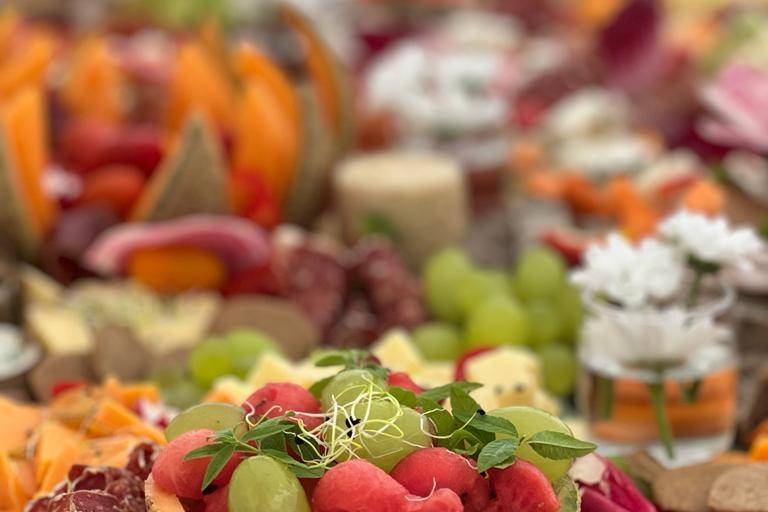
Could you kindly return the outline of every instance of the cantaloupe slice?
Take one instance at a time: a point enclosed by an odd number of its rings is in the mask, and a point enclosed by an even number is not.
[[[336,135],[336,154],[342,154],[348,149],[353,137],[353,108],[351,103],[353,95],[351,91],[350,82],[339,61],[332,51],[315,30],[310,22],[298,11],[287,5],[281,5],[283,19],[295,32],[306,53],[307,60],[306,64],[316,92],[322,106],[323,113]]]
[[[0,396],[0,418],[13,419],[0,422],[0,452],[11,452],[20,450],[24,447],[31,434],[36,427],[42,420],[43,416],[43,412],[41,408],[36,406],[21,404]]]
[[[266,82],[258,79],[251,79],[246,82],[242,96],[238,105],[235,127],[235,142],[233,160],[234,168],[259,172],[280,202],[293,178],[298,159],[299,147],[299,135],[294,122],[289,118],[290,114],[281,107],[280,101]]]
[[[9,8],[0,9],[0,58],[5,59],[11,44],[13,36],[20,24],[20,18],[18,14],[14,9]]]
[[[131,435],[117,435],[87,440],[82,444],[82,449],[75,462],[81,464],[95,466],[124,467],[128,463],[131,453],[137,444],[141,443],[144,439]]]
[[[117,401],[126,407],[131,408],[135,406],[139,400],[145,400],[154,403],[160,401],[160,393],[158,387],[150,383],[138,383],[126,385],[120,383],[117,379],[110,377],[104,381],[102,388],[107,396]]]
[[[48,67],[53,59],[56,48],[56,44],[53,38],[44,32],[40,31],[31,35],[28,43],[25,47],[9,56],[0,66],[0,98],[5,98],[25,87],[41,87]]]
[[[58,422],[50,420],[41,424],[37,432],[37,439],[34,462],[35,472],[35,478],[41,491],[48,491],[65,478],[73,462],[81,450],[82,436]]]
[[[84,427],[89,435],[95,437],[110,436],[118,434],[130,435],[154,441],[160,443],[164,443],[164,436],[159,430],[147,424],[133,412],[119,403],[109,398],[99,400],[93,415],[85,422]]]
[[[328,179],[335,153],[335,141],[331,131],[321,113],[317,98],[309,84],[297,87],[302,106],[303,129],[302,138],[302,151],[296,172],[289,192],[284,203],[284,214],[287,221],[302,225],[308,225],[314,218],[325,202]]]
[[[768,461],[768,435],[764,434],[757,437],[750,447],[749,455],[751,460],[756,461]]]
[[[10,160],[11,164],[18,173],[23,197],[37,232],[42,235],[49,231],[53,223],[56,212],[56,203],[44,192],[42,176],[49,159],[47,140],[47,116],[45,109],[43,91],[39,88],[25,88],[12,96],[2,107],[3,134],[7,140]]]
[[[19,468],[12,460],[8,454],[4,452],[0,452],[0,510],[5,511],[21,511],[29,496],[22,480],[22,475],[19,474]]]
[[[94,37],[84,41],[74,55],[72,64],[61,91],[63,103],[76,116],[96,119],[108,122],[118,122],[122,117],[124,106],[124,76],[111,52],[106,40],[102,37]]]
[[[234,51],[233,62],[233,67],[241,80],[245,81],[258,80],[266,84],[275,96],[276,100],[279,104],[282,111],[288,115],[294,124],[296,130],[300,129],[301,116],[298,96],[288,78],[279,67],[274,64],[271,60],[254,46],[248,43],[243,43]]]
[[[147,508],[151,512],[184,512],[184,508],[178,498],[174,495],[163,490],[156,484],[151,476],[145,481],[145,492]]]
[[[133,221],[155,221],[168,220],[187,215],[203,213],[216,214],[228,214],[231,210],[228,182],[228,172],[225,166],[219,143],[214,139],[208,124],[201,115],[193,115],[188,121],[177,147],[168,154],[150,180],[131,215]]]
[[[205,46],[198,42],[188,42],[179,49],[170,89],[167,114],[167,124],[172,131],[176,131],[182,127],[191,113],[196,111],[202,112],[208,122],[219,128],[230,125],[233,114],[233,102],[234,94],[232,85],[223,71],[216,63]]]

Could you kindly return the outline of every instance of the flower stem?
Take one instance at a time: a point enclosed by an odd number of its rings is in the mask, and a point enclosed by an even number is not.
[[[599,408],[599,417],[602,419],[606,419],[611,417],[613,408],[614,396],[613,380],[609,377],[597,376],[597,392]]]
[[[665,396],[663,374],[659,371],[658,379],[649,383],[648,387],[655,416],[659,432],[660,440],[665,449],[667,456],[673,460],[675,457],[673,434],[668,420],[665,408]]]

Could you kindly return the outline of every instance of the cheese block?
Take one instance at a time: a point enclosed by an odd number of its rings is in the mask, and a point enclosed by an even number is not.
[[[408,262],[417,268],[432,254],[440,248],[461,243],[466,234],[468,221],[467,192],[463,174],[458,164],[453,160],[436,155],[402,152],[389,152],[352,157],[340,166],[334,178],[334,194],[341,214],[345,238],[351,243],[365,234],[368,221],[374,216],[385,221],[394,231],[399,245]]]
[[[228,214],[231,210],[228,186],[228,172],[223,159],[220,146],[207,123],[201,115],[192,115],[188,120],[181,139],[173,152],[172,150],[153,175],[131,216],[135,221],[163,221],[194,214]]]
[[[49,355],[63,355],[84,354],[90,352],[93,347],[93,339],[90,329],[81,315],[77,310],[62,305],[52,304],[33,303],[27,307],[25,318],[27,331],[31,337],[42,345]]]

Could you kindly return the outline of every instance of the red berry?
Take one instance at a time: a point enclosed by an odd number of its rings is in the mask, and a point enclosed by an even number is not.
[[[490,499],[490,488],[487,480],[478,473],[473,462],[445,448],[425,448],[412,453],[400,461],[391,472],[391,476],[408,490],[412,494],[420,496],[427,496],[435,489],[449,489],[462,498],[464,509],[468,512],[484,512]]]
[[[63,126],[59,141],[59,157],[67,169],[82,173],[90,172],[104,164],[104,157],[108,149],[118,137],[118,128],[102,121],[87,119],[76,119],[68,122]]]
[[[197,499],[202,498],[202,484],[206,468],[210,461],[210,457],[187,460],[183,459],[190,451],[210,443],[210,439],[214,432],[207,429],[201,429],[188,432],[175,439],[166,445],[155,461],[152,471],[152,475],[156,483],[164,490],[182,497]],[[234,455],[213,482],[217,485],[227,485],[242,457]]]
[[[518,512],[522,511],[555,512],[560,511],[560,503],[547,477],[534,465],[522,459],[518,459],[510,466],[503,469],[489,469],[489,474],[491,485],[496,496],[494,504],[499,512]]]
[[[291,383],[269,383],[256,391],[245,400],[242,406],[249,414],[253,410],[253,416],[257,419],[263,416],[270,418],[278,417],[290,411],[314,414],[319,416],[311,416],[297,413],[296,417],[304,422],[305,428],[311,430],[319,426],[324,421],[319,415],[321,411],[319,401],[307,390],[301,386]]]
[[[417,394],[419,394],[424,391],[419,385],[415,383],[407,373],[401,372],[393,372],[388,374],[388,384],[391,386],[398,387],[409,390]]]
[[[105,150],[103,157],[102,165],[115,164],[121,164],[133,166],[140,170],[147,176],[153,173],[163,158],[162,137],[158,129],[149,125],[136,125],[125,127]]]
[[[228,486],[223,486],[212,493],[204,496],[203,500],[205,504],[205,512],[228,512]]]

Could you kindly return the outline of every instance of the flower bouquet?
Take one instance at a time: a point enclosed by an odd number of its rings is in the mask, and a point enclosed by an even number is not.
[[[579,356],[585,371],[578,399],[588,416],[592,433],[606,451],[621,452],[642,446],[667,463],[682,464],[710,458],[730,446],[735,414],[738,377],[730,330],[721,319],[734,300],[734,291],[718,277],[724,267],[748,265],[751,256],[761,250],[762,245],[752,228],[734,228],[722,217],[712,218],[682,210],[661,222],[656,235],[634,245],[618,234],[610,234],[604,243],[592,245],[586,252],[583,266],[572,273],[572,281],[581,286],[590,315],[584,325]]]

